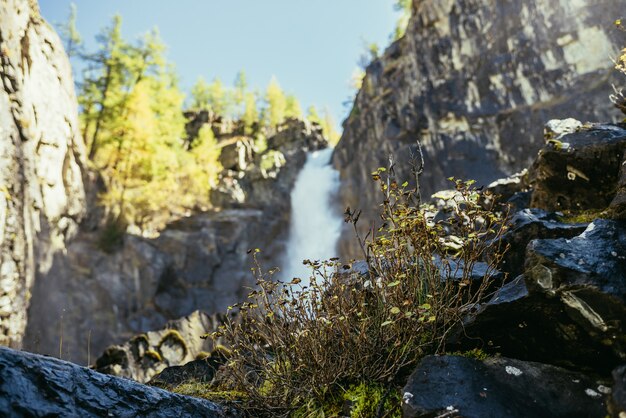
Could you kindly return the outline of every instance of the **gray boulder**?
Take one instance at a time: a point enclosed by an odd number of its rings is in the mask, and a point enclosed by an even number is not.
[[[560,218],[556,213],[550,213],[540,209],[524,209],[517,212],[512,216],[509,229],[502,237],[504,244],[509,245],[509,249],[505,254],[500,269],[510,274],[514,277],[523,273],[526,256],[526,248],[529,242],[535,239],[571,238],[583,232],[587,226],[586,224],[573,224],[563,223]]]
[[[205,400],[178,395],[126,379],[104,375],[68,362],[0,347],[0,415],[10,417],[80,417],[97,416],[120,417],[205,417],[210,418],[237,416],[236,411],[231,411]]]
[[[472,318],[465,326],[463,332],[465,348],[480,346],[490,353],[500,353],[505,356],[554,364],[570,368],[589,370],[606,376],[626,358],[626,229],[619,221],[595,220],[579,235],[572,238],[538,239],[528,244],[525,268],[525,273],[500,289],[489,302],[482,306],[477,316]]]
[[[483,361],[457,356],[426,356],[409,379],[403,390],[403,418],[432,417],[499,418],[501,417],[520,418],[532,417],[541,418],[601,417],[606,415],[605,396],[609,389],[584,375],[548,365],[505,358],[489,358]]]
[[[622,125],[597,124],[590,125],[578,132],[562,136],[559,140],[551,140],[540,151],[528,174],[532,192],[531,206],[553,211],[571,210],[576,211],[594,209],[600,211],[606,209],[615,197],[620,175],[620,170],[626,151],[626,128]]]

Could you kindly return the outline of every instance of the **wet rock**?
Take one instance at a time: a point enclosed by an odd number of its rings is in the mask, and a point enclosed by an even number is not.
[[[610,205],[608,211],[610,218],[624,220],[626,219],[626,155],[620,167],[619,178],[617,184],[617,188],[615,196]]]
[[[489,358],[483,361],[456,356],[426,356],[413,373],[403,391],[403,416],[409,418],[443,416],[472,418],[501,417],[603,417],[606,413],[604,402],[605,387],[584,375],[548,365],[505,358]]]
[[[83,179],[86,170],[85,151],[79,128],[77,104],[69,61],[63,49],[61,41],[52,28],[40,15],[36,1],[16,0],[0,3],[0,301],[0,345],[21,347],[27,323],[27,311],[33,284],[48,272],[55,256],[64,252],[85,213],[85,193]]]
[[[620,169],[626,150],[626,130],[624,125],[596,124],[577,132],[563,136],[560,140],[549,142],[541,149],[537,158],[529,171],[529,181],[533,190],[531,206],[553,211],[572,210],[576,211],[593,209],[602,210],[608,207],[614,198],[619,178]]]
[[[464,328],[464,343],[468,347],[479,346],[492,353],[501,353],[506,356],[593,371],[605,375],[626,359],[626,235],[625,227],[616,221],[596,220],[588,226],[582,234],[573,238],[543,239],[534,240],[528,246],[525,273],[503,287]]]
[[[524,209],[515,213],[511,219],[509,230],[503,235],[502,239],[503,243],[510,246],[509,249],[505,255],[500,268],[514,277],[522,273],[526,256],[526,248],[529,242],[534,239],[555,238],[571,238],[583,232],[587,225],[585,224],[571,224],[563,223],[560,218],[556,213],[550,213],[540,209]]]
[[[612,418],[623,418],[626,414],[626,364],[620,367],[615,369],[612,374],[613,378],[613,385],[609,401],[609,406],[608,408]]]
[[[236,412],[228,410],[208,401],[174,394],[160,389],[140,384],[127,379],[104,375],[68,362],[0,347],[0,415],[15,417],[43,417],[58,416],[69,417],[96,416],[137,417],[220,417],[237,416]]]
[[[569,316],[566,308],[560,300],[542,293],[533,292],[527,284],[525,276],[520,276],[502,287],[489,302],[482,306],[477,315],[471,318],[451,341],[450,349],[462,351],[481,347],[485,352],[525,360],[552,364],[564,367],[592,371],[606,375],[621,361],[611,348],[598,339],[594,338],[579,324]]]

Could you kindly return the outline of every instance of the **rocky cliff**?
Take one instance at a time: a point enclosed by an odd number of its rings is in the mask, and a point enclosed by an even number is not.
[[[362,209],[370,220],[379,199],[370,179],[370,171],[387,164],[387,155],[393,152],[397,161],[396,172],[403,181],[411,178],[408,162],[411,152],[416,153],[416,140],[422,141],[426,169],[421,179],[422,195],[427,198],[436,190],[448,188],[447,177],[473,178],[484,184],[528,166],[543,143],[541,133],[545,121],[555,118],[575,117],[590,120],[609,120],[618,116],[608,100],[614,75],[611,61],[626,41],[612,23],[624,12],[620,1],[551,1],[441,0],[427,1],[413,0],[413,12],[405,36],[390,46],[383,55],[369,66],[350,115],[344,123],[344,132],[334,154],[334,163],[341,172],[343,205]]]
[[[157,237],[149,238],[128,234],[122,237],[120,246],[109,252],[103,251],[100,243],[101,231],[82,230],[62,254],[56,254],[45,278],[34,285],[24,346],[29,351],[51,355],[82,364],[92,361],[110,344],[120,343],[136,334],[162,328],[168,320],[179,318],[199,309],[209,313],[223,312],[230,305],[244,299],[256,280],[250,271],[252,259],[247,250],[257,248],[262,249],[260,259],[267,268],[277,266],[284,247],[289,223],[290,193],[298,173],[305,161],[306,150],[327,146],[319,128],[307,122],[292,120],[281,126],[277,133],[268,139],[268,149],[258,154],[245,153],[239,158],[239,151],[249,145],[249,138],[237,137],[222,149],[222,164],[225,168],[219,185],[213,193],[214,209],[189,216],[170,223]]]
[[[84,148],[78,128],[77,105],[69,62],[56,33],[40,16],[36,2],[25,0],[2,0],[0,4],[0,277],[0,345],[21,346],[27,320],[26,313],[34,280],[47,274],[55,256],[65,251],[67,240],[73,236],[84,213],[84,191],[81,171],[84,164]]]

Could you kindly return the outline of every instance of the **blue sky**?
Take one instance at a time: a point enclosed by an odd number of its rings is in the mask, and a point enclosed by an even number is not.
[[[88,48],[95,46],[94,37],[116,12],[123,16],[123,35],[128,39],[133,39],[157,26],[163,40],[168,47],[168,58],[175,63],[183,87],[187,92],[201,74],[208,81],[218,76],[225,84],[231,84],[240,68],[245,70],[251,87],[265,88],[272,75],[276,76],[284,90],[297,96],[304,108],[313,103],[319,108],[328,107],[338,123],[346,116],[350,108],[342,104],[354,94],[349,85],[350,78],[364,49],[364,42],[376,42],[382,47],[386,46],[399,15],[394,9],[392,0],[174,0],[74,0],[78,11],[78,28]],[[42,15],[52,24],[66,21],[71,0],[39,0]]]

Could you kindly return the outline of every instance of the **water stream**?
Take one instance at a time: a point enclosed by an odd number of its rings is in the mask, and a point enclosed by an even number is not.
[[[294,277],[301,277],[303,285],[307,284],[311,272],[310,268],[302,264],[303,259],[318,260],[325,260],[337,256],[337,244],[340,234],[343,220],[331,200],[335,195],[339,186],[339,173],[335,170],[330,162],[333,149],[328,148],[323,150],[310,152],[307,156],[306,162],[298,176],[291,194],[291,216],[290,229],[285,258],[282,264],[282,272],[280,276],[282,280],[290,280]]]

